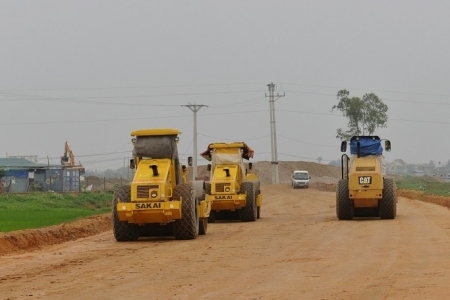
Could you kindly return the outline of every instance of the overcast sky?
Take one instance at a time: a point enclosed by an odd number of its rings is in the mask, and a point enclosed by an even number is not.
[[[319,156],[324,164],[340,158],[340,142],[336,137],[336,129],[347,128],[347,119],[330,108],[337,103],[336,93],[347,88],[352,96],[362,97],[366,93],[376,93],[388,107],[388,127],[375,132],[381,137],[392,140],[392,152],[384,153],[388,163],[399,157],[407,163],[447,162],[450,158],[449,120],[450,104],[450,1],[377,0],[281,1],[248,0],[206,1],[111,1],[48,1],[0,0],[0,157],[37,154],[40,163],[59,164],[67,140],[77,160],[90,170],[116,169],[123,166],[131,155],[130,132],[135,129],[161,127],[181,129],[179,152],[183,161],[193,154],[193,112],[183,105],[193,104],[204,105],[197,114],[197,155],[212,142],[244,141],[255,150],[254,161],[271,161],[271,142],[268,83],[276,83],[276,93],[285,94],[275,102],[278,161],[316,161]],[[208,163],[198,156],[198,165]]]

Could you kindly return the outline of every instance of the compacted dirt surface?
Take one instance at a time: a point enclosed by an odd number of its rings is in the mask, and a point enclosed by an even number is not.
[[[263,203],[261,219],[254,222],[223,221],[209,224],[207,234],[194,240],[180,241],[173,238],[147,238],[136,242],[118,243],[113,238],[110,215],[95,217],[69,224],[33,231],[16,232],[0,236],[0,299],[450,299],[450,211],[443,206],[407,198],[399,197],[397,219],[383,220],[372,218],[338,221],[335,214],[335,191],[325,191],[327,187],[295,189],[285,185],[262,185]]]

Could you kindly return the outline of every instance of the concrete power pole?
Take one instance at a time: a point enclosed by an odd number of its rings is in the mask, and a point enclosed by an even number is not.
[[[207,105],[188,104],[190,105],[181,105],[187,107],[194,113],[194,119],[193,126],[194,131],[193,154],[192,160],[193,174],[193,181],[196,180],[197,174],[197,112],[203,107]]]
[[[272,184],[279,184],[279,176],[278,167],[277,150],[276,134],[275,117],[275,111],[274,102],[280,98],[285,96],[284,93],[281,96],[278,92],[276,97],[278,98],[274,99],[274,92],[275,84],[271,83],[267,85],[269,89],[270,116],[271,134],[271,144],[272,160],[271,165],[272,163]],[[267,93],[266,96],[267,98]]]

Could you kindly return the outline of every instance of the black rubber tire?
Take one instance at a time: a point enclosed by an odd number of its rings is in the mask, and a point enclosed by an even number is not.
[[[209,195],[211,194],[211,183],[207,182],[205,182],[205,196],[206,194]]]
[[[261,208],[259,205],[257,208],[257,219],[260,219],[261,215]],[[260,192],[262,191],[258,190],[257,195],[258,196],[262,193]]]
[[[253,182],[244,182],[241,186],[240,192],[241,194],[245,193],[247,195],[246,198],[246,205],[244,208],[240,209],[240,220],[244,222],[248,222],[255,221],[257,218],[257,210],[256,195]]]
[[[340,179],[337,186],[336,197],[336,214],[338,219],[341,220],[349,220],[353,219],[354,215],[354,207],[353,202],[349,197],[348,183],[348,179]]]
[[[201,218],[199,222],[199,235],[205,235],[207,232],[208,218]]]
[[[139,229],[137,225],[126,221],[120,221],[118,217],[117,210],[117,204],[120,202],[127,203],[131,203],[131,186],[127,185],[119,188],[114,191],[112,205],[112,210],[113,230],[114,236],[116,240],[120,242],[125,241],[136,241],[139,237]]]
[[[211,183],[207,182],[205,182],[205,196],[211,194]],[[214,223],[216,219],[215,213],[214,211],[210,211],[210,216],[208,218],[208,222],[210,223]]]
[[[195,239],[197,237],[199,230],[199,219],[197,209],[197,201],[194,188],[191,184],[183,183],[175,187],[173,191],[173,199],[178,200],[182,199],[182,218],[175,221],[173,226],[175,238],[181,240]]]
[[[216,220],[216,212],[214,211],[210,211],[210,214],[208,218],[208,223],[214,223]]]
[[[383,189],[383,196],[379,203],[379,215],[381,219],[394,219],[396,216],[397,197],[396,194],[396,185],[393,179],[389,178],[384,178],[383,181],[384,188]]]

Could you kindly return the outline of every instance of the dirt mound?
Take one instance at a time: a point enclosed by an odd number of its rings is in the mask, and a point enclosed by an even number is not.
[[[311,189],[312,188],[314,188],[321,191],[332,192],[336,192],[336,184],[334,183],[318,182],[314,182],[310,184]]]
[[[278,165],[279,181],[280,184],[291,184],[291,176],[294,170],[306,170],[310,173],[311,179],[311,183],[317,182],[336,183],[341,176],[341,171],[340,167],[312,162],[294,161],[280,161]],[[253,168],[248,172],[256,174],[262,184],[272,184],[272,164],[268,161],[260,161],[253,163]],[[210,175],[210,171],[207,171],[206,166],[198,166],[197,171],[197,177],[208,178]],[[192,178],[192,172],[188,167],[187,174],[187,178]]]
[[[433,195],[429,195],[422,191],[402,190],[398,190],[396,195],[410,199],[422,201],[439,205],[449,208],[450,208],[450,197],[441,196]]]
[[[112,229],[112,223],[110,214],[106,214],[90,217],[69,223],[47,227],[40,229],[33,229],[23,230],[0,234],[0,256],[1,256],[11,253],[18,253],[41,248],[41,247],[60,243],[80,238],[94,235]]]

